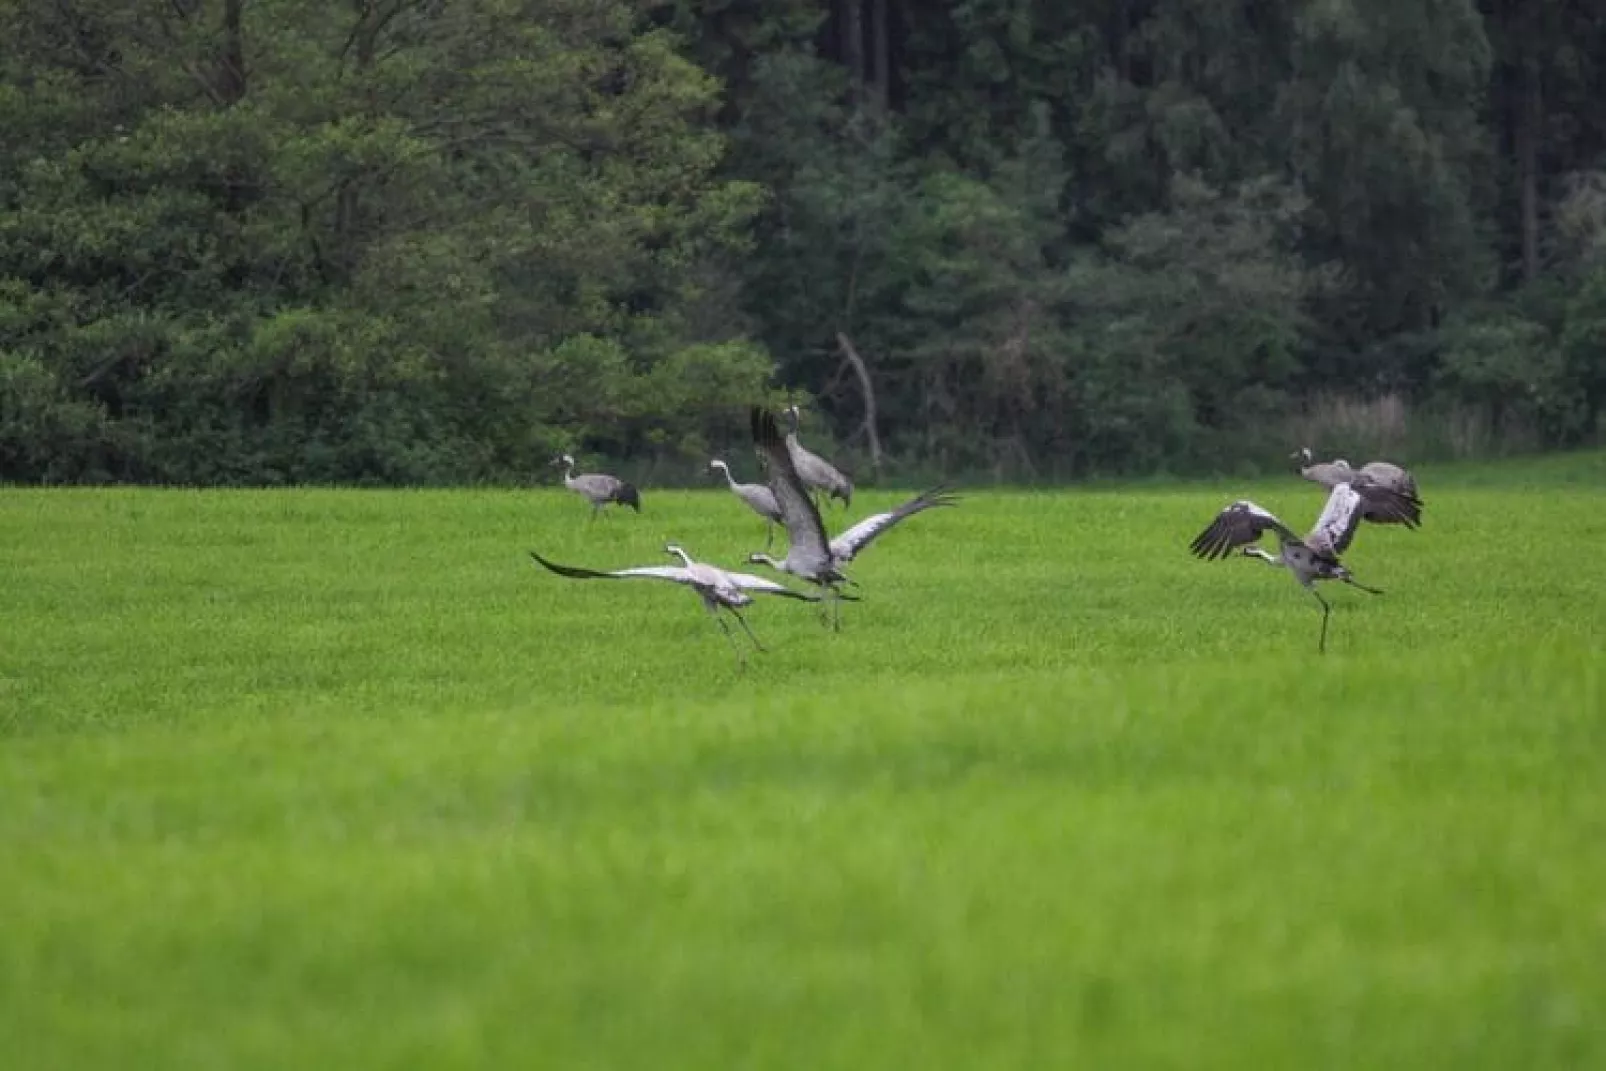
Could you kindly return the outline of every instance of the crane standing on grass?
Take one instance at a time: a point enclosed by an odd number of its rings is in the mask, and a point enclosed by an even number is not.
[[[569,489],[585,497],[592,505],[591,520],[595,520],[604,507],[611,503],[628,506],[639,513],[641,508],[639,492],[633,485],[611,475],[597,473],[574,475],[575,462],[572,456],[564,453],[552,463],[564,466],[563,484]]]
[[[789,455],[802,483],[811,493],[816,491],[825,492],[827,502],[831,497],[840,498],[845,508],[851,504],[853,485],[847,477],[829,462],[801,445],[797,438],[800,420],[799,406],[792,405],[786,411],[790,418],[791,428],[784,441]]]
[[[774,524],[783,522],[781,511],[772,490],[764,484],[740,483],[735,481],[726,462],[719,459],[714,459],[709,462],[710,471],[722,471],[731,491],[754,512],[766,520],[766,550],[773,545]]]
[[[1374,509],[1397,521],[1420,503],[1395,491],[1372,484],[1338,483],[1332,488],[1323,511],[1309,533],[1302,539],[1271,513],[1251,501],[1239,500],[1226,507],[1190,544],[1191,552],[1206,560],[1222,559],[1238,548],[1244,556],[1259,557],[1271,565],[1287,568],[1295,580],[1317,600],[1323,613],[1318,653],[1324,653],[1331,606],[1315,588],[1315,581],[1335,579],[1374,595],[1383,592],[1358,583],[1337,557],[1349,547],[1361,519],[1363,508]],[[1253,544],[1269,529],[1279,538],[1280,550],[1276,556]]]

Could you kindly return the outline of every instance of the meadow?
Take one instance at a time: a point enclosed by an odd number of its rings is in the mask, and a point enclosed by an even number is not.
[[[674,1068],[1285,1067],[1521,1068],[1606,1066],[1606,454],[1417,470],[1427,511],[1421,530],[1363,528],[1345,560],[1382,598],[1325,584],[1334,608],[1327,656],[1315,655],[1319,613],[1286,574],[1252,561],[1198,562],[1186,544],[1231,498],[1248,494],[1304,532],[1324,492],[1295,478],[1039,491],[965,489],[963,505],[914,517],[854,563],[862,594],[833,635],[804,604],[762,600],[747,617],[768,648],[742,672],[693,594],[667,584],[568,581],[533,567],[526,550],[594,569],[667,562],[665,540],[727,567],[763,545],[763,525],[725,491],[644,491],[644,511],[587,523],[587,506],[564,490],[0,490],[0,1065],[19,1068]],[[825,513],[832,530],[905,496],[883,489]]]

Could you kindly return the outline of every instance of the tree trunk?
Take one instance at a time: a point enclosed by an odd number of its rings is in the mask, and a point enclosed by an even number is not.
[[[1519,170],[1521,251],[1524,281],[1533,282],[1540,273],[1539,174],[1539,150],[1543,112],[1539,62],[1531,54],[1524,57],[1520,68],[1517,110],[1516,148]]]
[[[216,81],[218,97],[223,106],[227,107],[239,102],[246,94],[246,80],[242,25],[242,11],[245,0],[224,0],[222,31],[223,38],[219,57]]]
[[[845,360],[850,364],[859,380],[865,413],[862,429],[865,433],[870,453],[873,473],[879,478],[882,462],[882,452],[877,429],[877,412],[875,396],[867,367],[846,333],[839,331],[836,336],[839,347]]]
[[[871,21],[872,53],[870,67],[871,98],[882,110],[887,107],[889,99],[890,73],[890,41],[887,0],[871,0]]]
[[[849,71],[856,98],[862,100],[866,77],[863,16],[863,0],[843,0],[841,33],[843,44],[843,62]]]
[[[372,115],[376,109],[373,86],[367,80],[375,58],[377,38],[385,20],[379,0],[353,0],[353,9],[357,18],[349,40],[354,66],[361,82],[368,113]],[[349,274],[355,268],[358,257],[356,250],[360,211],[360,177],[348,174],[340,183],[336,203],[336,258],[341,272]]]

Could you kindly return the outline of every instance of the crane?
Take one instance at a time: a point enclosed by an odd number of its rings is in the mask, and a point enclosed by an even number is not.
[[[766,520],[766,550],[773,545],[774,524],[782,522],[782,514],[773,492],[766,484],[740,483],[734,479],[726,462],[716,458],[709,462],[710,471],[723,471],[731,491],[754,512]]]
[[[1366,506],[1398,519],[1411,508],[1408,500],[1397,492],[1376,485],[1341,482],[1333,485],[1323,511],[1310,531],[1302,540],[1273,514],[1249,500],[1237,500],[1226,507],[1190,544],[1191,553],[1207,561],[1225,558],[1236,548],[1246,557],[1259,557],[1269,564],[1288,569],[1295,581],[1314,596],[1323,611],[1318,653],[1324,653],[1331,606],[1316,589],[1315,582],[1336,579],[1373,595],[1383,592],[1359,583],[1338,558],[1349,547]],[[1274,556],[1255,543],[1268,530],[1277,535],[1280,552]]]
[[[1414,477],[1402,467],[1386,461],[1372,461],[1356,470],[1343,457],[1327,462],[1314,462],[1311,449],[1307,446],[1289,456],[1300,463],[1299,473],[1304,478],[1329,489],[1343,481],[1357,486],[1368,483],[1386,488],[1403,496],[1412,506],[1401,517],[1390,517],[1369,503],[1363,503],[1363,519],[1375,523],[1399,523],[1413,529],[1420,524],[1421,506]]]
[[[749,574],[728,572],[710,564],[695,562],[682,547],[674,543],[667,543],[664,548],[668,555],[681,559],[679,566],[642,566],[610,571],[600,571],[555,564],[531,549],[530,556],[540,565],[561,576],[576,579],[622,579],[641,578],[663,580],[690,586],[717,622],[736,654],[739,668],[745,668],[746,656],[719,611],[727,611],[736,618],[758,652],[765,651],[739,610],[754,601],[753,593],[817,602],[822,597],[795,591],[771,580]]]
[[[840,629],[841,586],[852,582],[841,569],[872,541],[905,518],[932,507],[955,505],[958,500],[939,485],[891,510],[865,519],[829,541],[817,508],[796,469],[772,413],[755,407],[750,414],[755,444],[768,463],[769,485],[781,510],[790,545],[784,559],[778,560],[763,552],[748,555],[749,564],[762,564],[820,587],[831,600],[833,628]]]
[[[787,450],[803,484],[811,492],[824,491],[827,501],[831,498],[840,498],[845,508],[851,504],[853,485],[847,477],[829,462],[801,445],[797,437],[800,424],[800,408],[794,404],[786,410],[791,422],[791,429],[785,438]]]
[[[574,475],[575,462],[572,456],[564,454],[553,461],[553,465],[564,465],[563,483],[569,489],[585,497],[592,505],[591,520],[595,520],[604,507],[610,503],[627,506],[639,513],[641,508],[640,495],[634,486],[612,475],[597,473]]]

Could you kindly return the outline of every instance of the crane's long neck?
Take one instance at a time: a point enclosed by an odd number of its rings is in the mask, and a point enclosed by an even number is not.
[[[738,489],[738,483],[734,479],[730,471],[728,466],[722,463],[718,467],[726,477],[729,487],[734,491]]]
[[[564,467],[563,472],[563,481],[565,485],[572,487],[575,464],[573,458],[565,458],[562,463]]]
[[[751,562],[763,564],[778,571],[785,572],[791,572],[784,561],[778,561],[768,554],[764,553],[752,553],[749,559]]]
[[[677,546],[671,548],[670,552],[680,558],[684,566],[689,567],[693,566],[693,561],[685,551]]]

